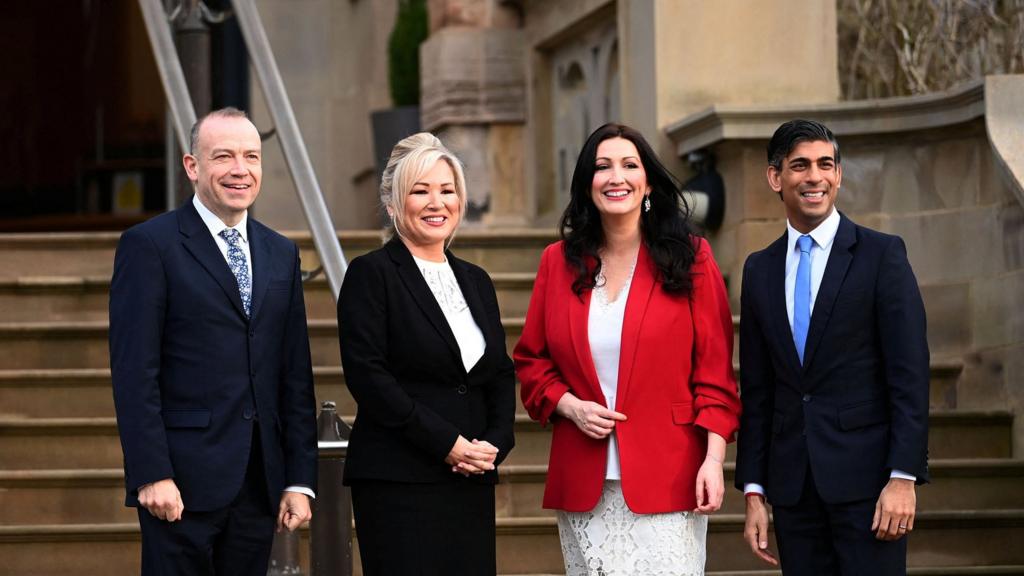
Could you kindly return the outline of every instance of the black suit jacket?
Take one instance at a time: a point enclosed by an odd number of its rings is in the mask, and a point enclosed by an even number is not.
[[[508,356],[494,287],[488,275],[480,268],[447,253],[447,257],[474,318],[486,340],[486,352],[467,374],[458,345],[441,309],[405,245],[394,238],[382,248],[351,261],[338,302],[340,345],[347,385],[359,406],[350,439],[345,470],[345,482],[364,479],[426,483],[455,481],[459,478],[444,461],[459,435],[488,441],[500,450],[496,462],[500,463],[512,448],[515,399],[513,364]],[[480,477],[478,481],[497,482],[495,470]]]
[[[797,503],[809,467],[820,498],[832,504],[878,497],[893,468],[915,475],[920,483],[928,480],[927,456],[929,363],[924,306],[901,239],[859,226],[842,216],[811,315],[803,367],[799,361],[787,316],[784,279],[787,241],[786,234],[762,251],[750,255],[745,264],[742,289],[740,341],[742,417],[738,444],[736,487],[753,482],[763,485],[772,504],[791,505]]]
[[[249,217],[247,229],[252,263],[252,320],[245,317],[235,277],[190,199],[180,208],[134,227],[123,233],[116,252],[110,299],[110,351],[114,398],[124,456],[128,505],[137,505],[138,487],[163,478],[174,478],[187,510],[200,511],[225,507],[238,494],[246,471],[255,422],[259,427],[266,478],[272,510],[276,510],[282,489],[289,485],[316,486],[316,409],[297,246]]]

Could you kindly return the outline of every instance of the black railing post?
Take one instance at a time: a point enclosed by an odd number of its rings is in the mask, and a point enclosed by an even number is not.
[[[310,572],[312,576],[352,576],[353,570],[351,494],[348,488],[342,485],[344,465],[350,429],[338,416],[334,402],[324,401],[318,418],[319,442],[318,495],[313,504],[313,518],[311,522],[310,552],[311,556]]]

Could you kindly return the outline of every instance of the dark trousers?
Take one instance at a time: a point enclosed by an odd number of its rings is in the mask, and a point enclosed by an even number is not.
[[[270,508],[259,441],[258,427],[254,425],[253,441],[245,478],[240,492],[229,506],[220,510],[199,512],[188,510],[188,501],[180,522],[166,522],[155,517],[142,507],[138,509],[142,538],[142,576],[265,576],[274,535],[276,515]]]
[[[450,483],[421,484],[363,480],[351,483],[351,491],[363,576],[495,576],[496,570],[494,486],[465,479]]]
[[[808,471],[800,500],[795,506],[773,506],[772,510],[782,569],[785,576],[906,576],[907,536],[891,542],[877,540],[871,528],[876,503],[875,499],[839,504],[829,504],[822,501],[818,494],[810,471]]]

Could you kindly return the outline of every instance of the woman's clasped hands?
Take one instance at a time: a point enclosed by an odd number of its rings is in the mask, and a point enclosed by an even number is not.
[[[482,474],[495,469],[495,460],[498,454],[498,449],[487,441],[474,439],[471,441],[460,435],[445,460],[446,463],[452,467],[452,472],[461,474],[467,477],[472,474]]]

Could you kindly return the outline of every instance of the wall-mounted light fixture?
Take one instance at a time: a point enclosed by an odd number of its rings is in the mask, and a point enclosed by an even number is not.
[[[715,157],[708,149],[703,149],[687,154],[687,160],[696,174],[683,184],[683,190],[690,207],[692,220],[706,230],[717,230],[721,225],[723,220],[725,207],[725,193],[723,180],[721,176],[715,169]]]

